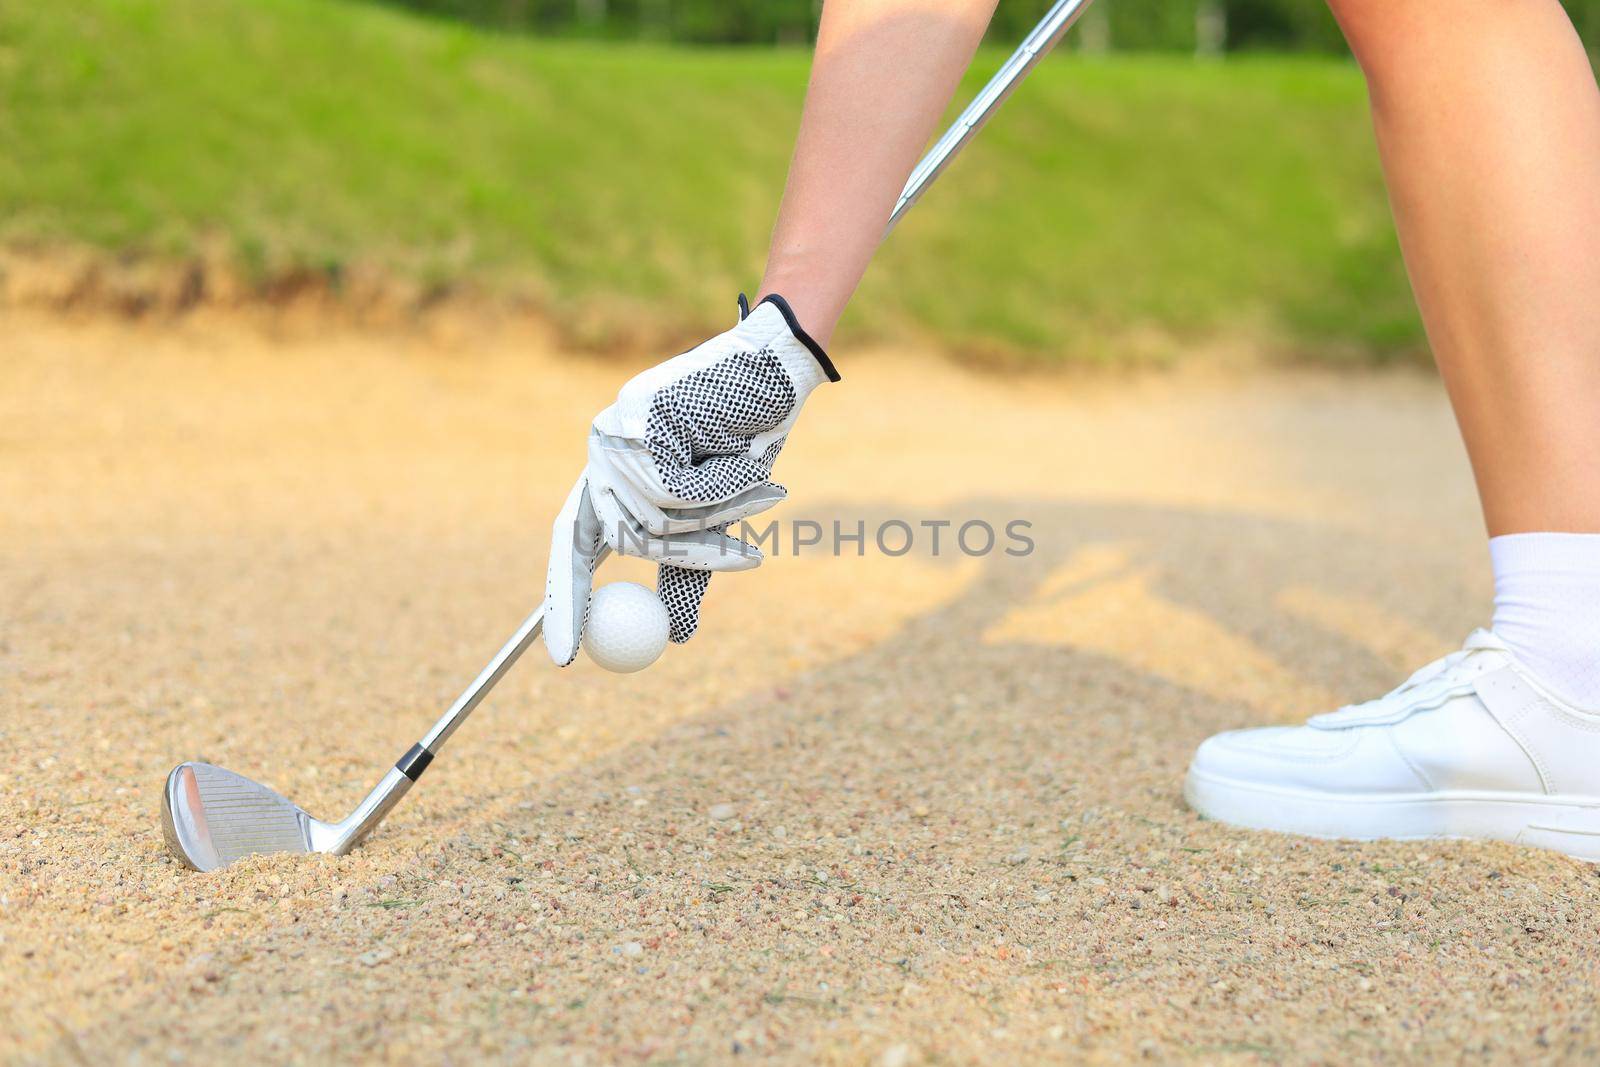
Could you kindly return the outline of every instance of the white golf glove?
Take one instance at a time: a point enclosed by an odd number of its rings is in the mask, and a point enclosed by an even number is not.
[[[591,425],[587,465],[555,521],[548,569],[543,632],[548,651],[558,665],[568,665],[577,654],[586,621],[594,572],[603,548],[659,562],[658,591],[669,613],[671,641],[687,641],[698,627],[700,605],[712,571],[752,569],[761,563],[760,550],[723,532],[728,525],[768,509],[784,499],[787,491],[770,480],[772,466],[809,393],[825,380],[840,379],[826,353],[801,328],[786,301],[772,294],[751,310],[741,295],[739,323],[732,329],[631,379]]]

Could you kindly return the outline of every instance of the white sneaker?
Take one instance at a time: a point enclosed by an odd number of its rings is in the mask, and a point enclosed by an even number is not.
[[[1481,629],[1470,636],[1463,649],[1425,667],[1385,697],[1312,718],[1305,726],[1259,728],[1222,733],[1206,740],[1194,755],[1184,788],[1188,804],[1204,816],[1240,826],[1331,838],[1492,838],[1557,850],[1582,859],[1600,862],[1600,715],[1577,710],[1544,688],[1493,633]]]

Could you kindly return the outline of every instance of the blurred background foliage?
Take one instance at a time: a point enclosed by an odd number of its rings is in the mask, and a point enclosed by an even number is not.
[[[792,44],[813,41],[821,0],[387,0],[402,7],[494,28],[556,36],[667,41],[691,44]],[[1101,0],[1090,10],[1070,47],[1091,50],[1128,50],[1208,53],[1247,50],[1341,54],[1347,49],[1324,0]],[[1042,13],[1044,7],[1001,0],[990,33],[990,41],[1012,41],[1027,31]],[[1582,34],[1592,42],[1600,32],[1600,0],[1562,0]]]
[[[464,290],[507,295],[533,306],[573,343],[596,349],[682,346],[724,325],[735,293],[756,285],[803,101],[815,7],[807,0],[76,0],[0,6],[0,247],[92,249],[120,261],[216,262],[269,292],[287,278],[320,278],[335,293],[357,274],[438,295]],[[1426,358],[1374,151],[1362,79],[1317,0],[1100,0],[1061,53],[1045,61],[881,251],[841,329],[841,345],[881,341],[1011,361],[1121,363],[1178,359],[1197,351],[1262,352],[1357,363]],[[1002,0],[996,26],[950,109],[969,99],[1048,4]],[[1581,28],[1596,29],[1600,0],[1573,4]]]

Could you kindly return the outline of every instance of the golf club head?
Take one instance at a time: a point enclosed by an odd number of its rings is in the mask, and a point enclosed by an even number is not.
[[[281,852],[304,853],[312,851],[312,826],[316,821],[280,794],[245,777],[207,763],[185,761],[170,773],[163,793],[162,816],[165,839],[174,856],[197,871],[211,871],[250,855]]]

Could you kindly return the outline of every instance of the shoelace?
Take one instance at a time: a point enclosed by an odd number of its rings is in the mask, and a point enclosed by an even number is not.
[[[1381,697],[1313,717],[1308,724],[1315,727],[1328,729],[1396,722],[1415,711],[1438,706],[1447,700],[1471,690],[1473,683],[1480,675],[1501,665],[1507,650],[1502,641],[1490,631],[1481,628],[1469,635],[1462,648],[1420,668],[1398,687]]]

